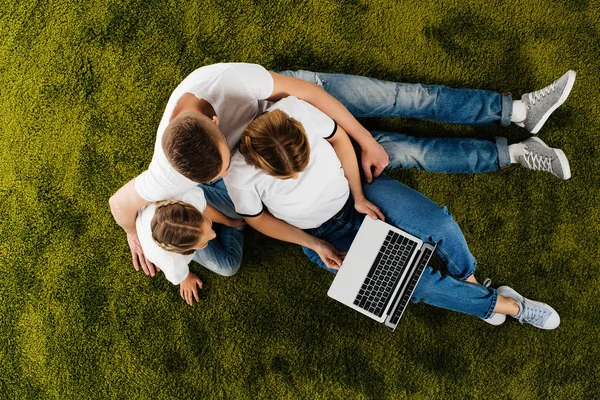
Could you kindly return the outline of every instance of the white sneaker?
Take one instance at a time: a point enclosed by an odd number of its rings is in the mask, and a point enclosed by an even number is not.
[[[515,299],[519,303],[520,309],[518,315],[514,317],[522,323],[526,323],[538,328],[548,330],[554,329],[558,327],[560,323],[560,316],[554,309],[547,304],[527,299],[522,296],[513,289],[507,286],[502,286],[497,289],[498,294],[507,297]]]

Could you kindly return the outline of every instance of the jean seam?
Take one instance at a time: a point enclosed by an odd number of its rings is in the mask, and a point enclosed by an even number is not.
[[[488,291],[491,290],[493,291],[493,294],[491,303],[488,309],[482,318],[485,319],[489,318],[495,312],[493,311],[496,305],[497,301],[498,294],[496,290],[488,288]]]

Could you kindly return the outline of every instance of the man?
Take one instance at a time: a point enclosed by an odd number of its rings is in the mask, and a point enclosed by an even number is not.
[[[360,116],[410,116],[447,122],[480,125],[517,123],[535,134],[550,115],[567,97],[573,85],[575,74],[572,70],[551,85],[539,91],[523,95],[522,100],[513,102],[511,96],[487,91],[383,82],[368,78],[334,74],[321,74],[304,71],[275,73],[253,64],[216,64],[203,67],[191,73],[175,90],[171,96],[158,129],[154,155],[149,169],[121,188],[110,199],[111,210],[116,221],[126,231],[135,270],[142,268],[145,274],[155,276],[155,266],[145,257],[137,236],[135,221],[137,211],[151,202],[162,200],[185,192],[198,183],[202,183],[208,205],[219,212],[214,221],[223,224],[222,229],[231,229],[243,236],[241,217],[236,214],[221,178],[227,174],[231,150],[236,146],[244,128],[272,102],[293,95],[317,107],[344,128],[360,147],[363,173],[369,182],[387,167],[415,167],[431,171],[472,173],[496,170],[517,162],[531,169],[543,170],[566,180],[570,175],[568,162],[562,150],[550,148],[537,138],[531,138],[524,142],[508,146],[506,139],[500,138],[494,143],[486,140],[428,139],[378,132],[372,135],[354,117],[348,109]],[[171,147],[170,160],[163,149],[165,131],[174,121],[196,125],[188,134],[188,139],[202,141],[191,148],[184,139],[179,147]],[[178,159],[192,168],[186,171],[174,168],[171,162]],[[196,253],[195,260],[202,263],[202,257],[210,255],[208,250]],[[201,160],[205,154],[220,155],[208,162]],[[461,157],[459,153],[477,156]],[[207,149],[212,143],[214,152]]]

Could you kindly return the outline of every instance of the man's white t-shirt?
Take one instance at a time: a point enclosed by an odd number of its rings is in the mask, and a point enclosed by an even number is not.
[[[152,238],[151,222],[155,212],[155,203],[151,203],[139,211],[136,220],[136,227],[141,246],[147,259],[156,265],[160,267],[168,280],[176,286],[186,279],[189,273],[189,264],[192,260],[194,254],[184,255],[162,249]],[[206,203],[202,189],[198,187],[194,187],[186,193],[171,197],[172,200],[179,200],[191,204],[202,213],[206,207]]]
[[[310,144],[310,159],[307,168],[295,179],[278,179],[246,163],[239,151],[233,155],[228,176],[223,179],[238,214],[248,216],[258,216],[263,210],[263,204],[273,216],[301,229],[317,228],[341,210],[350,194],[348,181],[345,177],[341,164],[333,148],[326,139],[332,136],[337,129],[336,123],[330,118],[312,105],[294,97],[288,97],[271,106],[268,111],[279,109],[298,121],[303,125]]]
[[[171,119],[174,110],[181,97],[186,93],[191,93],[200,99],[206,100],[213,108],[219,121],[219,127],[225,136],[231,150],[236,146],[244,129],[259,113],[265,105],[260,101],[266,99],[272,94],[274,85],[272,77],[264,67],[255,64],[233,63],[224,63],[201,67],[193,72],[181,82],[171,95],[158,128],[153,158],[148,169],[139,175],[135,180],[135,188],[137,192],[143,199],[152,202],[168,199],[188,191],[197,184],[177,172],[168,162],[162,147],[162,136]]]

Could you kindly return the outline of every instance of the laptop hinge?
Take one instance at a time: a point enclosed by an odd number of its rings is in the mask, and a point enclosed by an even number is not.
[[[416,286],[426,265],[422,265],[422,260],[424,264],[428,263],[435,249],[436,244],[424,243],[414,260],[410,267],[409,273],[407,275],[408,281],[403,282],[401,289],[398,292],[395,297],[385,322],[386,327],[393,331],[395,330],[399,322],[401,316],[404,310],[397,317],[393,323],[392,320],[398,308],[401,304],[403,297],[407,290],[413,290]],[[421,271],[417,272],[418,277],[412,288],[408,289],[410,280],[412,280],[415,272],[420,267]],[[424,253],[428,254],[424,257],[427,259],[423,259]],[[406,309],[406,304],[403,304],[403,308]]]

